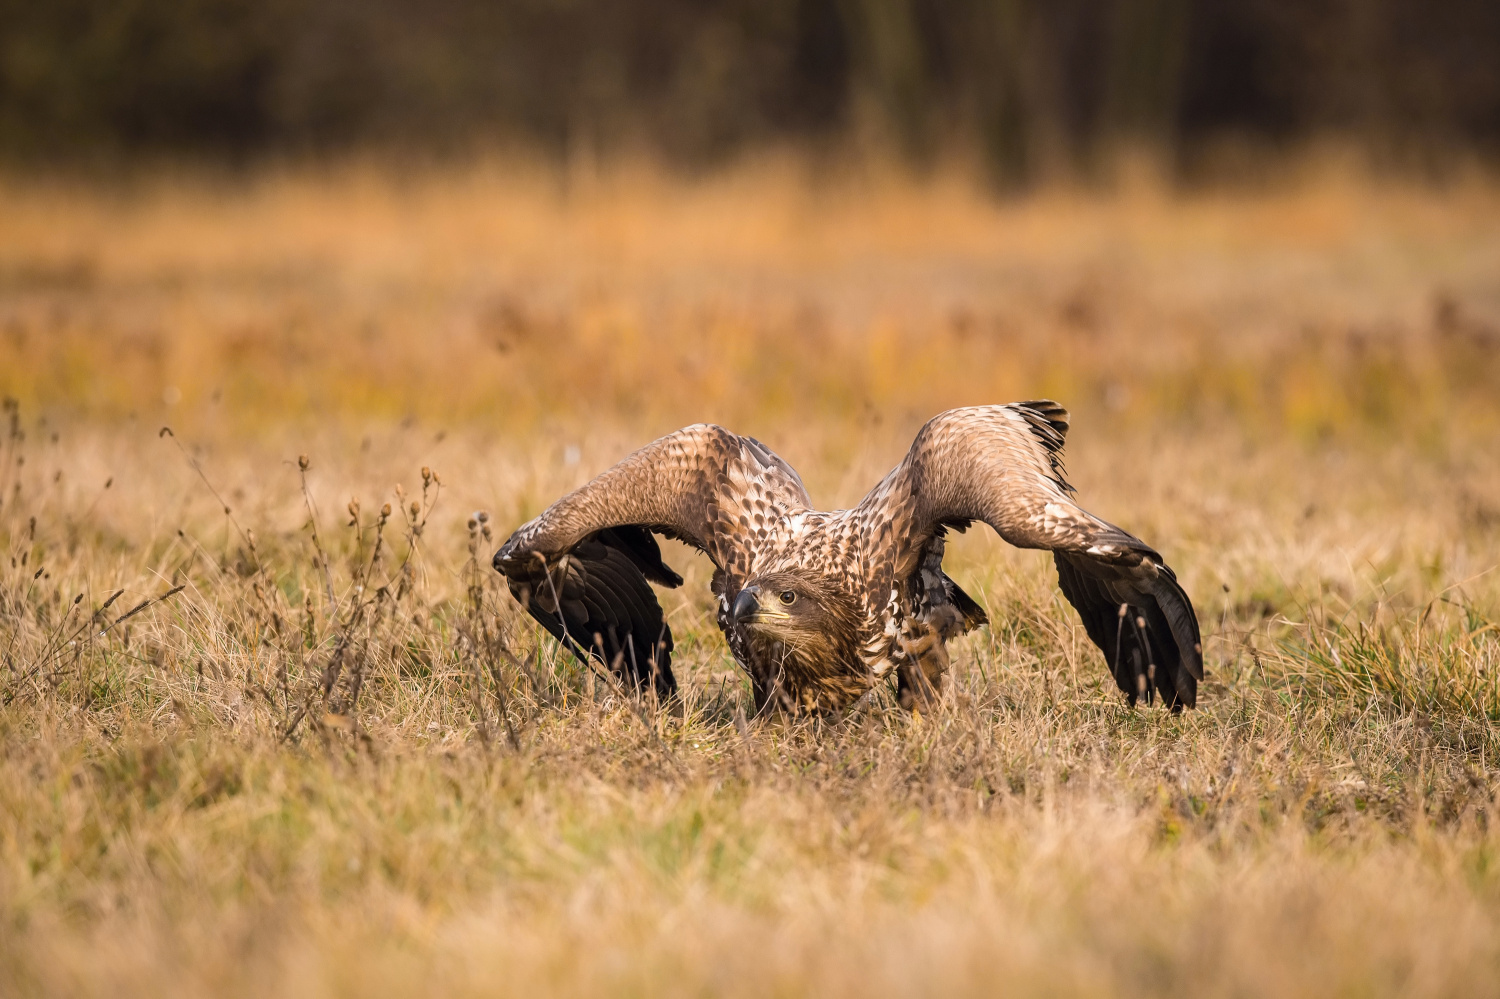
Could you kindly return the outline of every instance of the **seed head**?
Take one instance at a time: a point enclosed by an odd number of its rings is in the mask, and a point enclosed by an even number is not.
[[[410,505],[410,512],[413,519],[415,519],[420,513],[420,505],[418,501],[413,500]]]
[[[298,456],[298,466],[300,470],[304,471],[308,470],[310,463],[309,457],[305,454],[303,454]]]
[[[423,466],[421,469],[421,475],[425,486],[431,483],[433,476],[431,469],[427,466]]]
[[[382,522],[389,518],[392,512],[391,504],[388,502],[383,505],[381,511],[381,518]]]

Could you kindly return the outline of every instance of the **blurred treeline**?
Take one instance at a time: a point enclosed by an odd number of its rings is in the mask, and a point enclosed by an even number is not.
[[[1500,142],[1500,2],[1483,0],[0,0],[0,157],[34,163],[187,155],[232,160],[389,147],[438,152],[511,145],[567,159],[641,148],[686,166],[708,165],[752,148],[783,144],[835,147],[853,140],[885,143],[917,165],[954,149],[979,157],[1001,181],[1022,181],[1055,168],[1086,174],[1122,145],[1156,149],[1181,169],[1206,168],[1230,150],[1267,150],[1331,134],[1356,141],[1380,157],[1440,162],[1457,148],[1490,153]]]

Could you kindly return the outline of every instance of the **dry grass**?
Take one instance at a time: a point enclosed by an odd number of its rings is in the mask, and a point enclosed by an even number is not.
[[[1053,194],[997,206],[950,179],[919,187],[870,175],[809,182],[771,165],[691,187],[628,172],[566,183],[512,169],[398,177],[363,170],[101,192],[14,182],[0,192],[0,385],[19,400],[0,453],[0,992],[44,994],[1138,994],[1500,994],[1500,451],[1500,193],[1480,182],[1443,192],[1383,188],[1333,173],[1262,195]],[[1199,603],[1211,673],[1196,713],[1126,710],[1042,559],[971,532],[952,550],[952,572],[985,601],[996,623],[957,648],[955,684],[941,713],[917,720],[883,703],[852,719],[743,723],[748,695],[712,623],[703,560],[674,550],[689,585],[662,596],[678,640],[685,720],[627,701],[536,634],[483,565],[510,527],[653,433],[711,418],[766,439],[801,469],[821,503],[849,503],[897,458],[920,419],[948,405],[1045,395],[1075,409],[1070,468],[1087,506],[1141,533],[1166,553]]]

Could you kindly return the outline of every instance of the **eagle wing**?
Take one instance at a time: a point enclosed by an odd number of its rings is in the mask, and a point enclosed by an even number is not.
[[[648,580],[673,588],[682,578],[664,564],[653,533],[679,539],[705,552],[723,570],[746,573],[757,542],[765,539],[786,515],[810,508],[810,500],[797,472],[761,442],[709,425],[695,425],[670,434],[636,451],[583,486],[552,504],[538,517],[516,530],[494,556],[494,567],[506,576],[512,593],[545,628],[581,658],[591,654],[640,687],[649,682],[662,697],[676,689],[670,666],[672,635]]]
[[[1013,546],[1052,550],[1061,588],[1081,617],[1091,639],[1105,654],[1117,683],[1132,701],[1158,693],[1173,710],[1194,706],[1202,668],[1201,634],[1191,601],[1162,557],[1142,540],[1078,507],[1064,475],[1061,453],[1070,421],[1065,408],[1043,400],[1006,405],[957,409],[939,415],[922,427],[905,459],[859,505],[876,540],[876,555],[889,574],[883,586],[906,578],[919,567],[926,552],[943,527],[983,520]]]

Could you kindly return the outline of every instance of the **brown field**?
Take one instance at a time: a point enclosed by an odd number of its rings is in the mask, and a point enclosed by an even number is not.
[[[562,177],[512,164],[437,171],[348,166],[224,180],[188,175],[99,186],[10,179],[0,189],[0,569],[0,993],[50,995],[957,995],[1500,995],[1500,187],[1484,177],[1427,190],[1315,167],[1262,191],[1168,193],[1142,180],[1109,193],[1053,191],[996,203],[949,171],[920,182],[875,172],[819,174],[774,161],[694,183],[635,168]],[[942,711],[913,718],[885,700],[848,719],[743,720],[749,695],[713,623],[706,560],[675,547],[688,586],[661,595],[676,636],[685,718],[630,700],[559,651],[512,604],[487,560],[508,530],[636,445],[685,423],[711,419],[765,440],[799,468],[820,505],[853,503],[900,456],[923,419],[949,406],[1040,396],[1074,410],[1068,467],[1084,504],[1162,550],[1198,603],[1209,673],[1195,713],[1126,709],[1040,553],[1010,551],[982,527],[953,546],[948,565],[996,622],[959,643]]]

